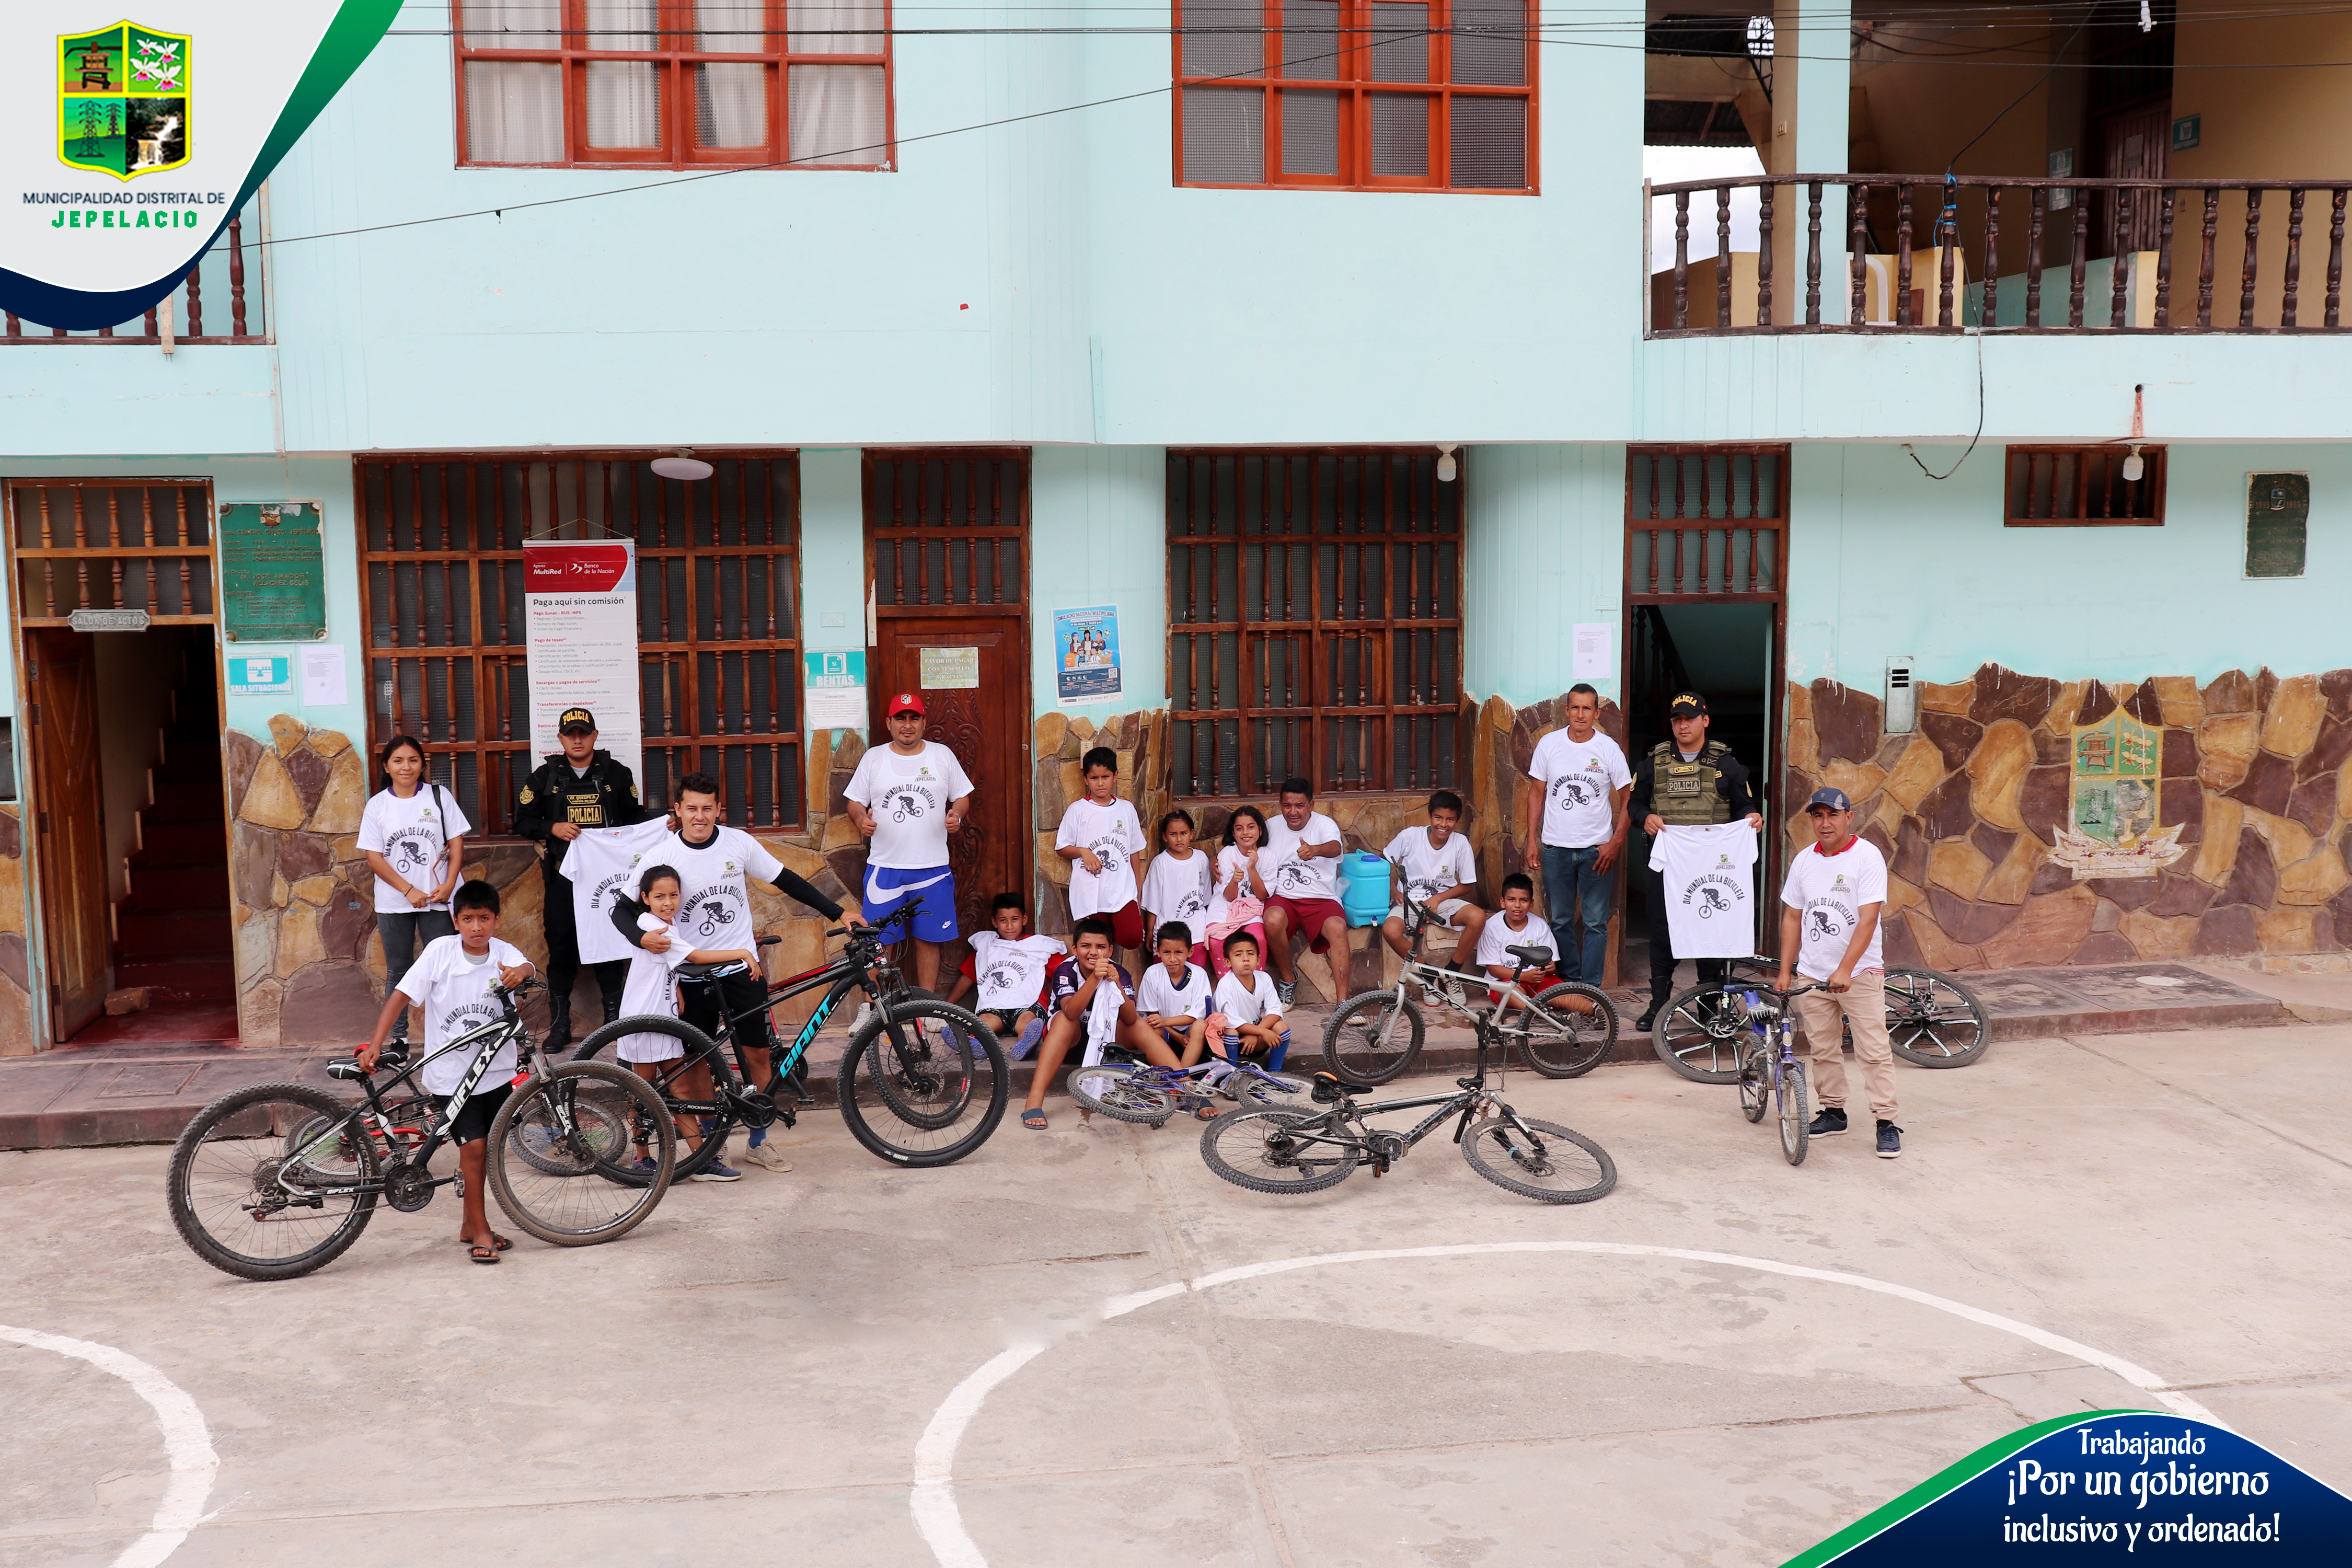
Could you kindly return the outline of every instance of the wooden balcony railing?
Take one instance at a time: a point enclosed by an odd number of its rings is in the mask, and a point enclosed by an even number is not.
[[[1649,336],[1901,331],[1953,331],[1979,327],[2025,332],[2134,331],[2269,333],[2340,331],[2347,205],[2352,184],[2280,181],[2067,180],[1804,174],[1649,186],[1648,195],[1672,203],[1673,266],[1652,276]],[[1734,193],[1754,193],[1754,249],[1734,249]],[[2307,249],[2315,265],[2325,230],[2324,298],[2314,300],[2305,275]],[[1691,258],[1692,222],[1714,227],[1715,255]],[[1801,290],[1780,280],[1797,269]]]
[[[196,261],[168,300],[170,340],[178,344],[250,344],[268,342],[261,275],[257,196],[235,217],[211,248]],[[142,321],[99,329],[69,331],[24,321],[13,314],[0,314],[0,345],[104,343],[154,346],[165,342],[165,321],[161,307],[147,310]]]

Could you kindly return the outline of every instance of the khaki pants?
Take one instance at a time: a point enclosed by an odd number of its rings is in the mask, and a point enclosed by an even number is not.
[[[1843,993],[1813,991],[1794,999],[1795,1016],[1811,1042],[1814,1097],[1822,1109],[1843,1108],[1846,1098],[1846,1072],[1841,1048],[1841,1015],[1849,1025],[1871,1108],[1876,1119],[1892,1121],[1896,1118],[1896,1095],[1891,1043],[1886,1020],[1883,972],[1853,974],[1849,989]]]

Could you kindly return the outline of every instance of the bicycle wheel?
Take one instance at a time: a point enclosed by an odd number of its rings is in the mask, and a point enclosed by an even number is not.
[[[1786,1160],[1792,1165],[1801,1164],[1806,1156],[1810,1135],[1806,1068],[1802,1062],[1793,1061],[1784,1064],[1778,1093],[1780,1140]]]
[[[1360,1151],[1351,1143],[1333,1141],[1329,1113],[1312,1115],[1297,1110],[1245,1109],[1221,1115],[1203,1131],[1200,1148],[1206,1166],[1221,1178],[1249,1190],[1270,1194],[1305,1194],[1328,1189],[1347,1179],[1360,1161]]]
[[[837,1090],[845,1125],[863,1145],[881,1158],[908,1167],[937,1167],[956,1162],[978,1149],[996,1131],[1007,1104],[1010,1082],[1001,1044],[976,1016],[961,1008],[927,998],[894,1002],[895,1036],[879,1015],[852,1037],[837,1070]],[[918,1119],[899,1114],[903,1107]]]
[[[1895,1054],[1917,1066],[1944,1068],[1963,1067],[1980,1058],[1990,1043],[1989,1026],[1982,1006],[1971,992],[1949,975],[1919,968],[1897,968],[1885,971],[1885,984],[1890,1039]]]
[[[1463,1137],[1462,1152],[1474,1172],[1506,1190],[1543,1202],[1564,1205],[1590,1202],[1606,1194],[1616,1185],[1617,1173],[1612,1158],[1597,1142],[1568,1128],[1543,1121],[1497,1116],[1473,1124]]]
[[[1172,1088],[1139,1078],[1132,1063],[1106,1063],[1072,1069],[1066,1084],[1073,1099],[1087,1110],[1121,1121],[1158,1127],[1164,1125],[1181,1109],[1178,1092]]]
[[[1751,1050],[1746,1056],[1739,1074],[1738,1084],[1741,1111],[1750,1124],[1759,1123],[1770,1105],[1770,1087],[1769,1059],[1761,1050]]]
[[[1398,990],[1370,992],[1350,999],[1332,1015],[1326,1026],[1322,1051],[1328,1069],[1344,1079],[1364,1084],[1381,1084],[1399,1075],[1419,1056],[1424,1038],[1424,1023],[1417,1007]]]
[[[1236,1071],[1223,1086],[1230,1091],[1241,1109],[1275,1109],[1303,1110],[1307,1104],[1312,1085],[1309,1081],[1281,1074]]]
[[[685,1181],[720,1159],[739,1119],[730,1100],[741,1086],[730,1052],[692,1026],[667,1015],[641,1015],[618,1019],[595,1030],[573,1051],[573,1061],[593,1060],[607,1045],[627,1035],[645,1034],[665,1036],[679,1042],[685,1055],[658,1065],[662,1082],[653,1089],[663,1112],[657,1117],[639,1100],[632,1112],[631,1148],[619,1161],[599,1171],[609,1181],[643,1185],[646,1174],[634,1170],[635,1143],[642,1139],[651,1149],[656,1121],[676,1124],[678,1147],[671,1182]],[[681,1079],[699,1058],[712,1069],[713,1089],[709,1097],[684,1093]],[[680,1110],[680,1100],[716,1107],[709,1111]],[[698,1146],[688,1147],[688,1133],[700,1140]]]
[[[1595,986],[1565,981],[1545,989],[1533,999],[1536,1007],[1523,1017],[1522,1050],[1531,1067],[1546,1077],[1559,1079],[1578,1078],[1608,1058],[1619,1034],[1619,1016],[1612,1001]],[[1591,1003],[1591,1012],[1572,1010],[1564,1004],[1572,996]]]
[[[559,1064],[510,1096],[494,1121],[488,1140],[488,1178],[500,1208],[516,1226],[551,1246],[584,1246],[615,1239],[638,1225],[657,1205],[672,1179],[677,1149],[675,1131],[654,1089],[629,1070],[614,1064],[577,1061]],[[653,1131],[656,1171],[625,1183],[607,1175],[633,1157],[634,1131],[641,1121]]]
[[[1745,1013],[1718,983],[1694,986],[1675,995],[1654,1021],[1652,1035],[1654,1054],[1681,1076],[1700,1083],[1729,1084],[1737,1080],[1740,1058],[1750,1033]]]
[[[175,1142],[168,1168],[167,1204],[176,1230],[199,1258],[226,1272],[257,1281],[304,1276],[342,1254],[366,1227],[379,1195],[372,1188],[381,1169],[374,1142],[353,1120],[355,1106],[322,1090],[292,1082],[270,1082],[248,1087],[220,1097],[198,1113]]]

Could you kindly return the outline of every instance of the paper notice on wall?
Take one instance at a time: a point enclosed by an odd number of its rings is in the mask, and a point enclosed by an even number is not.
[[[804,649],[803,699],[805,721],[811,731],[843,729],[865,731],[870,722],[866,680],[866,655],[864,649]]]
[[[300,654],[303,704],[307,707],[339,706],[349,702],[347,669],[343,646],[327,645],[304,648]]]
[[[557,723],[562,711],[577,706],[593,712],[600,732],[597,743],[643,780],[637,609],[633,540],[524,541],[530,719],[533,760],[562,750]]]
[[[1571,679],[1578,681],[1595,681],[1612,679],[1613,672],[1613,650],[1617,634],[1616,624],[1605,623],[1575,623],[1572,629]]]

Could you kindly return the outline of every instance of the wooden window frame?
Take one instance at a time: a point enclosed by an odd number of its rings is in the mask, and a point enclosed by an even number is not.
[[[613,518],[614,466],[649,463],[660,451],[541,451],[373,454],[353,459],[364,693],[371,754],[399,732],[424,740],[430,778],[448,787],[455,778],[455,757],[473,755],[482,815],[469,838],[511,842],[515,791],[536,763],[526,712],[516,713],[505,697],[504,669],[529,662],[523,627],[507,624],[504,602],[497,610],[504,637],[489,641],[481,584],[484,567],[520,569],[522,548],[377,549],[373,542],[377,499],[370,471],[409,468],[412,499],[435,469],[444,545],[452,542],[446,523],[463,512],[478,543],[485,529],[505,540],[505,490],[495,481],[497,465],[604,465],[604,516]],[[720,719],[714,733],[647,732],[645,753],[666,752],[665,775],[673,778],[717,762],[729,788],[724,820],[755,832],[789,833],[805,828],[808,810],[800,566],[800,480],[796,448],[714,452],[713,462],[786,464],[791,504],[778,542],[698,544],[692,529],[698,510],[708,509],[716,539],[722,477],[688,483],[657,479],[655,540],[637,539],[641,626],[648,584],[647,563],[681,566],[684,584],[683,626],[673,626],[667,597],[656,612],[668,637],[638,642],[641,679],[660,679],[671,696],[668,710],[699,719],[702,695],[701,655],[719,655],[714,700]],[[404,643],[397,598],[384,617],[393,640],[378,645],[375,566],[438,563],[465,572],[468,639],[435,644]],[[790,637],[700,638],[701,585],[697,562],[756,555],[771,558],[768,590],[779,604],[789,598]],[[470,661],[475,735],[470,739],[441,738],[401,709],[404,684],[396,679],[390,715],[380,705],[377,664],[403,658]],[[726,653],[772,654],[790,679],[793,727],[777,732],[726,729]],[[750,820],[751,801],[738,796],[725,764],[728,743],[774,747],[778,780],[790,779],[799,812],[770,821]],[[486,516],[481,489],[452,472],[473,464],[493,466]],[[661,804],[647,777],[637,781],[647,804]],[[421,544],[427,521],[420,512],[415,525]]]
[[[1003,616],[1025,614],[1031,569],[1031,451],[1023,446],[932,448],[866,447],[861,463],[861,497],[865,520],[866,579],[878,616]],[[928,506],[919,497],[912,504],[892,486],[909,465],[943,464],[943,491],[975,482],[972,471],[955,472],[957,466],[979,461],[1017,465],[1013,496],[1003,493],[1004,469],[1000,466],[992,477],[997,485],[987,503],[1002,521],[987,525],[923,521]],[[985,593],[976,577],[974,543],[989,542]],[[914,574],[902,577],[903,546],[916,544]],[[940,579],[933,584],[930,543],[940,542]],[[1004,566],[1009,545],[1018,580],[1006,583]],[[968,510],[981,504],[977,496],[966,489],[960,502]],[[959,505],[957,495],[942,493],[942,506]],[[884,550],[893,552],[888,571],[880,557]],[[964,544],[961,552],[947,546],[950,538]]]
[[[1344,74],[1321,77],[1286,74],[1281,59],[1262,59],[1258,75],[1194,76],[1184,72],[1182,0],[1174,0],[1171,36],[1173,174],[1177,186],[1203,189],[1302,189],[1422,192],[1469,195],[1539,195],[1539,37],[1530,21],[1526,44],[1525,83],[1515,85],[1456,83],[1452,80],[1454,0],[1426,0],[1431,14],[1429,73],[1425,83],[1375,81],[1369,76],[1370,42],[1359,47],[1340,47]],[[1254,183],[1192,181],[1184,177],[1184,92],[1193,87],[1260,91],[1266,179]],[[1526,102],[1525,185],[1518,187],[1458,187],[1452,184],[1451,105],[1454,97],[1516,99]],[[1339,174],[1292,174],[1279,170],[1284,87],[1341,93]],[[1423,96],[1430,101],[1429,174],[1420,176],[1374,176],[1370,169],[1370,99],[1381,96]],[[1342,38],[1370,38],[1373,0],[1340,0],[1339,30]],[[1269,43],[1283,37],[1282,0],[1263,0],[1264,37]],[[1524,16],[1537,14],[1531,2]]]
[[[887,173],[896,169],[894,26],[890,0],[880,0],[884,33],[878,51],[859,54],[793,52],[789,47],[786,3],[772,3],[765,8],[766,47],[756,53],[716,53],[688,47],[645,50],[604,50],[591,47],[584,0],[561,0],[563,11],[559,47],[469,48],[461,4],[453,7],[456,161],[461,168],[758,168]],[[554,163],[520,163],[478,162],[469,156],[467,66],[473,61],[562,65],[565,157]],[[791,68],[799,65],[880,67],[884,73],[885,144],[879,156],[865,163],[792,163],[789,145]],[[588,143],[586,67],[595,61],[652,62],[660,66],[662,145],[652,149],[597,149]],[[767,142],[758,148],[707,148],[696,147],[691,72],[702,63],[760,63],[769,73]],[[658,39],[688,42],[698,31],[689,0],[661,0]]]
[[[48,479],[19,476],[6,480],[5,488],[10,605],[19,628],[70,628],[70,608],[144,610],[154,626],[217,625],[220,609],[215,563],[217,514],[210,477],[125,477]],[[119,499],[123,491],[180,491],[171,518],[173,543],[153,542],[163,534],[144,497],[137,519],[127,514]],[[146,602],[124,603],[126,564],[142,565]],[[53,609],[71,599],[68,615],[35,615],[31,578],[37,569],[42,577],[39,605]],[[51,492],[70,492],[75,503],[69,513],[47,504]],[[171,612],[160,586],[172,574],[179,580],[169,601],[182,607]],[[27,528],[38,528],[39,544],[22,542]],[[193,509],[188,498],[201,492]]]
[[[2104,464],[2103,479],[2109,497],[2100,504],[2111,506],[2114,491],[2133,483],[2120,479],[2120,467],[2134,443],[2105,442],[2051,445],[2013,445],[2007,447],[2004,465],[2003,517],[2005,528],[2161,527],[2164,521],[2168,448],[2161,444],[2137,443],[2147,469],[2137,484],[2147,502],[2147,515],[2102,515],[2091,513],[2092,468]],[[2031,468],[2037,458],[2062,459],[2074,458],[2074,514],[2033,515],[2033,483]],[[2022,516],[2012,511],[2012,500],[2019,492],[2021,463],[2029,468],[2024,485],[2027,510]]]
[[[1463,602],[1466,549],[1466,458],[1450,484],[1433,479],[1438,453],[1429,447],[1171,449],[1167,503],[1168,637],[1165,655],[1172,725],[1232,721],[1236,725],[1238,754],[1234,795],[1190,794],[1180,798],[1206,804],[1271,797],[1282,779],[1259,776],[1247,727],[1254,719],[1286,718],[1304,724],[1307,776],[1320,795],[1378,795],[1445,788],[1465,791],[1470,771],[1469,731],[1463,712]],[[1229,537],[1236,547],[1234,609],[1246,613],[1251,592],[1246,550],[1252,536],[1238,529],[1231,535],[1181,531],[1175,500],[1176,465],[1226,459],[1386,458],[1431,465],[1433,496],[1452,492],[1452,531],[1397,530],[1394,469],[1383,494],[1388,524],[1380,531],[1324,533],[1313,526],[1279,535],[1257,534],[1305,543],[1308,561],[1305,618],[1281,621],[1191,619],[1189,601],[1181,605],[1175,551]],[[1399,580],[1391,547],[1382,569],[1383,616],[1358,618],[1323,615],[1323,543],[1335,541],[1394,545],[1451,541],[1455,550],[1452,614],[1422,617],[1394,616]],[[1452,632],[1454,674],[1451,700],[1397,704],[1392,650],[1399,632]],[[1178,638],[1235,634],[1235,706],[1185,709],[1176,705],[1190,679],[1181,675]],[[1394,778],[1394,721],[1402,716],[1454,723],[1452,779],[1436,778],[1434,755],[1429,783],[1400,784]],[[1308,691],[1306,705],[1270,710],[1249,705],[1257,686],[1260,648],[1269,637],[1295,635],[1303,647]],[[1327,635],[1366,637],[1374,651],[1373,701],[1343,706],[1331,700]],[[1334,766],[1334,721],[1361,720],[1375,729],[1366,782],[1341,782]]]

